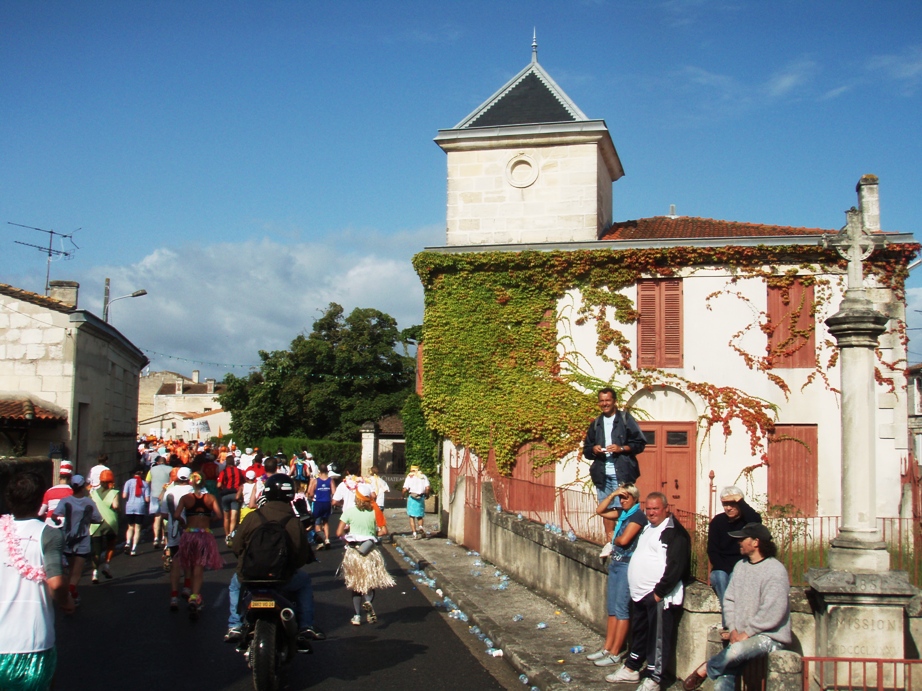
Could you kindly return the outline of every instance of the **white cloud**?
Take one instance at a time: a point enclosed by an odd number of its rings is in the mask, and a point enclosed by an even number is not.
[[[373,307],[394,316],[401,328],[422,322],[423,290],[410,262],[414,253],[443,242],[442,228],[431,227],[384,236],[374,231],[348,230],[325,242],[282,244],[268,239],[180,248],[156,248],[130,266],[96,267],[80,279],[82,286],[102,285],[105,277],[111,277],[113,298],[144,287],[149,293],[144,297],[123,300],[110,307],[110,322],[139,347],[149,351],[152,368],[187,372],[197,368],[206,376],[221,378],[227,370],[242,376],[248,371],[245,367],[229,368],[218,365],[259,365],[258,351],[284,349],[299,332],[309,333],[313,322],[332,301],[342,305],[347,313],[356,307]],[[79,306],[101,315],[102,290],[96,295],[83,289]]]
[[[769,78],[763,88],[764,93],[770,98],[782,98],[790,95],[808,85],[818,71],[818,65],[812,60],[804,59],[789,64]]]
[[[905,49],[900,54],[887,54],[872,57],[867,63],[867,70],[871,73],[885,78],[899,84],[905,95],[913,95],[922,81],[922,46],[913,46]]]

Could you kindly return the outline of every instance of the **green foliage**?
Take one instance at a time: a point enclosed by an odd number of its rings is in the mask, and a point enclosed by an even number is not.
[[[414,391],[407,399],[402,409],[401,416],[403,422],[406,445],[405,449],[407,466],[416,465],[426,474],[435,493],[440,492],[441,480],[438,463],[439,457],[439,435],[428,427],[423,412],[421,399]]]
[[[298,454],[305,449],[311,453],[318,464],[328,464],[335,463],[340,471],[349,465],[359,466],[361,461],[361,442],[339,442],[327,440],[319,440],[300,437],[265,437],[256,440],[251,446],[260,449],[265,454],[274,455],[280,447],[289,461],[293,454]]]
[[[399,411],[414,382],[415,361],[406,353],[408,340],[417,333],[411,328],[400,332],[393,317],[372,308],[356,308],[346,317],[340,305],[332,302],[322,316],[315,322],[309,335],[298,334],[287,350],[258,352],[262,362],[259,370],[242,379],[229,373],[225,378],[226,392],[219,396],[219,403],[233,415],[233,433],[244,440],[271,436],[299,436],[347,441],[357,439],[362,423]],[[404,355],[396,351],[398,344],[403,345]]]
[[[414,257],[414,266],[425,288],[425,313],[423,329],[424,414],[431,429],[485,458],[492,448],[500,471],[510,473],[518,451],[527,442],[540,442],[548,451],[546,463],[551,463],[578,448],[590,420],[596,413],[594,389],[583,388],[592,381],[581,367],[583,357],[567,342],[557,340],[557,319],[574,318],[577,324],[592,320],[597,328],[597,354],[615,365],[612,379],[628,390],[667,385],[701,398],[705,408],[700,422],[706,434],[715,424],[729,435],[732,420],[744,424],[754,453],[764,450],[766,436],[773,428],[777,408],[766,400],[733,388],[691,381],[666,370],[633,367],[630,346],[619,326],[635,323],[639,315],[631,301],[621,292],[644,277],[673,277],[679,269],[714,266],[729,267],[736,277],[781,275],[776,266],[809,263],[812,270],[843,272],[845,263],[834,251],[814,246],[684,247],[618,250],[614,248],[588,250],[457,253],[422,252]],[[864,266],[901,298],[908,261],[918,249],[918,245],[891,245],[874,253]],[[577,288],[582,298],[573,315],[557,314],[558,301]]]

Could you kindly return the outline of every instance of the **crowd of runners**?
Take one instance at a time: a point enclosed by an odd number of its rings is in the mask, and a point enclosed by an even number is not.
[[[345,513],[358,505],[365,510],[372,503],[382,526],[385,495],[391,490],[375,466],[364,477],[348,463],[342,473],[324,463],[317,463],[307,448],[289,457],[280,449],[272,456],[253,448],[238,449],[235,444],[216,446],[208,442],[141,440],[138,447],[138,463],[131,476],[118,488],[106,455],[102,454],[86,476],[75,474],[69,460],[60,464],[58,483],[45,492],[39,515],[49,525],[61,529],[64,539],[65,576],[75,605],[80,605],[79,586],[88,567],[92,585],[116,576],[110,563],[119,548],[129,557],[136,556],[148,538],[154,550],[159,550],[170,581],[169,608],[175,611],[185,599],[191,611],[203,608],[201,589],[204,570],[224,567],[211,526],[223,524],[224,539],[229,547],[241,521],[260,506],[268,478],[278,474],[288,477],[295,491],[290,507],[305,528],[308,542],[318,550],[329,548],[332,540],[340,537],[348,544],[348,522],[342,523],[339,535],[331,535],[330,519],[335,507]],[[424,524],[424,502],[429,493],[429,480],[415,466],[409,471],[403,489],[414,538],[427,537]]]

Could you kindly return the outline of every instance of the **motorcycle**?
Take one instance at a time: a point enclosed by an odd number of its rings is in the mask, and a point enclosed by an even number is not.
[[[279,583],[241,584],[240,606],[244,611],[242,636],[236,649],[245,655],[248,666],[252,671],[254,691],[276,691],[279,687],[280,668],[297,654],[297,626],[293,604],[278,591]]]

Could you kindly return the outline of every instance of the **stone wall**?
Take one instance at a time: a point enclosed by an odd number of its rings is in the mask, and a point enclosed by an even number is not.
[[[514,514],[495,511],[496,502],[491,482],[483,482],[481,517],[481,555],[517,581],[564,607],[586,624],[604,636],[607,620],[605,603],[607,567],[598,557],[600,546],[581,540],[573,542],[544,530],[541,525],[525,520],[519,521]],[[682,679],[708,655],[708,633],[721,623],[718,600],[709,586],[696,582],[686,587],[685,606],[678,625],[676,652],[676,674]],[[794,638],[789,650],[800,655],[816,655],[814,611],[805,586],[791,588],[792,627]],[[462,478],[449,501],[447,522],[448,537],[464,545],[465,486]],[[922,596],[914,599],[907,608],[908,618],[905,655],[917,658],[922,642]]]
[[[595,142],[544,147],[511,145],[481,150],[449,151],[448,159],[447,245],[465,245],[520,243],[538,243],[560,241],[594,241],[611,221],[611,179]]]

